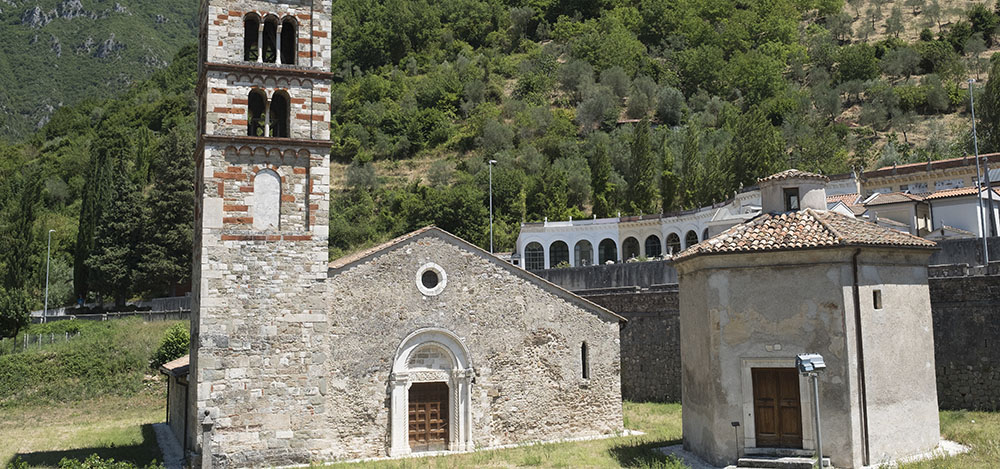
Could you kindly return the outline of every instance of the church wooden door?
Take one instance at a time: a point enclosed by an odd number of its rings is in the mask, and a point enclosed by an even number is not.
[[[439,451],[448,449],[449,428],[448,410],[449,404],[447,383],[415,383],[411,385],[409,392],[408,427],[410,448],[414,451]]]
[[[798,374],[795,368],[753,368],[752,373],[754,401],[756,447],[802,448],[802,424]]]

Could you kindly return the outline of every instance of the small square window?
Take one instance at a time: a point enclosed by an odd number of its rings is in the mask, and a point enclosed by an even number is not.
[[[800,208],[799,196],[799,192],[798,188],[785,188],[784,191],[785,206],[785,210],[789,212],[792,211],[798,211]]]
[[[873,306],[875,310],[880,310],[883,308],[882,295],[882,291],[879,289],[875,289],[873,292]]]

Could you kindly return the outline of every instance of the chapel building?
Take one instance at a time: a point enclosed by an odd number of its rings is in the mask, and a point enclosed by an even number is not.
[[[878,464],[935,450],[940,440],[927,264],[935,243],[826,209],[825,176],[790,170],[760,180],[763,214],[686,250],[674,260],[679,275],[684,447],[715,465],[755,465],[754,456],[811,455],[817,444],[809,379],[796,371],[795,358],[800,353],[820,353],[828,366],[819,374],[820,416],[824,455],[835,467],[854,468]]]
[[[620,384],[619,325],[624,319],[504,261],[440,229],[429,227],[330,265],[328,259],[330,176],[331,0],[201,0],[196,211],[190,357],[164,366],[170,382],[168,421],[195,467],[256,467],[409,455],[423,452],[464,451],[516,444],[609,436],[623,432]]]

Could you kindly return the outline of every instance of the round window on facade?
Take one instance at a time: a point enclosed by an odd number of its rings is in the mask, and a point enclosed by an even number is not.
[[[427,263],[418,270],[416,277],[416,285],[422,294],[429,296],[435,296],[441,293],[447,285],[447,276],[443,269],[438,265],[434,263]]]

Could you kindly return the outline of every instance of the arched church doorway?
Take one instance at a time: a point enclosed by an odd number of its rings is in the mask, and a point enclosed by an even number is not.
[[[393,364],[389,385],[391,397],[390,434],[390,456],[400,456],[423,451],[440,451],[445,450],[464,451],[472,447],[471,423],[471,388],[474,371],[469,361],[469,353],[459,338],[449,331],[437,328],[426,328],[414,332],[405,339],[397,351]]]

